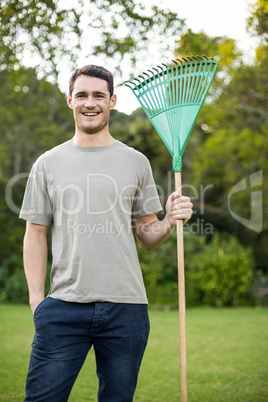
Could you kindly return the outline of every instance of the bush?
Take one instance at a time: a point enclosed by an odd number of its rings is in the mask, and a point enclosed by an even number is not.
[[[211,242],[205,245],[199,252],[191,256],[186,272],[186,281],[188,288],[190,288],[194,296],[196,303],[218,307],[225,306],[236,306],[249,303],[251,286],[253,281],[253,258],[251,249],[246,249],[238,242],[236,238],[229,235],[220,237],[219,234],[215,234],[212,238]]]
[[[19,302],[28,302],[28,294],[27,285],[23,268],[22,256],[17,254],[13,254],[2,263],[0,271],[0,301]]]
[[[149,304],[149,305],[160,306],[177,306],[178,304],[178,288],[177,283],[164,283],[159,285],[153,284],[148,284],[146,287],[146,291]]]
[[[212,236],[199,235],[187,233],[184,234],[186,306],[189,307],[200,305],[207,305],[219,307],[225,306],[251,305],[256,303],[258,290],[256,281],[253,277],[254,265],[252,251],[242,246],[235,237],[228,234],[216,233]],[[175,230],[170,239],[158,248],[149,253],[139,247],[139,257],[143,274],[149,302],[153,304],[177,304],[178,282],[177,253],[176,232]]]
[[[257,305],[262,306],[268,306],[268,276],[264,274],[261,272],[257,272],[254,279],[254,283],[252,291],[253,299],[256,300]]]

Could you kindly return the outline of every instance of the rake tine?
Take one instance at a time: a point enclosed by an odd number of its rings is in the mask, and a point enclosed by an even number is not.
[[[167,104],[167,110],[170,106],[170,104],[167,88],[167,84],[168,86],[169,85],[169,81],[168,66],[166,64],[162,63],[161,63],[165,68],[166,66],[166,72],[162,67],[160,68],[164,71],[162,71],[163,80],[165,85],[166,96],[167,102],[168,106]],[[168,85],[167,82],[165,76],[165,74],[167,74],[168,79]]]
[[[182,97],[181,99],[182,103],[186,103],[186,95],[185,97],[186,89],[186,79],[184,79],[183,82],[183,90]],[[187,67],[188,61],[183,56],[182,58],[185,62],[185,64],[182,64],[182,68],[183,68],[185,73],[187,74]],[[182,72],[183,74],[183,69]]]
[[[160,71],[155,68],[154,69],[158,72],[159,84],[159,85],[161,89],[160,99],[162,100],[162,104],[165,111],[167,108],[167,106],[165,102],[165,96],[164,91],[163,89],[166,84],[165,76],[164,74],[164,70],[162,66],[157,65],[157,68],[159,68],[163,71]],[[161,79],[162,76],[162,81]]]
[[[145,75],[148,77],[150,77],[148,73],[146,72],[141,73]]]
[[[186,103],[190,103],[191,98],[193,89],[193,87],[195,79],[195,75],[193,74],[191,74],[188,79],[187,82],[187,92]],[[188,56],[187,57],[190,61],[190,73],[193,73],[193,65],[194,67],[194,73],[196,70],[196,64],[197,63],[193,64],[193,60]]]
[[[155,94],[149,89],[153,87],[152,77],[153,78],[154,78],[154,73],[150,70],[146,70],[153,74],[153,77],[150,76],[147,72],[144,72],[142,73],[148,77],[148,79],[144,81],[147,83],[150,83],[151,85],[147,90],[147,99],[155,115],[160,109],[161,111],[161,108],[157,101],[157,97],[155,97]]]
[[[156,75],[154,72],[154,76],[155,78],[157,73],[157,75],[158,81],[156,86],[159,99],[160,106],[160,110],[166,109],[165,102],[165,96],[163,92],[163,85],[162,85],[160,73],[161,73],[157,68],[153,67],[153,71],[154,70],[156,71]],[[160,93],[159,86],[161,90],[161,92]]]
[[[144,81],[144,78],[142,74],[144,73],[138,75],[138,77],[142,78]],[[138,78],[137,80],[139,81]]]
[[[156,71],[159,76],[160,71],[159,73],[159,71],[156,67],[151,68]],[[158,67],[158,66],[157,65],[157,67]]]
[[[175,104],[178,104],[179,100],[179,93],[178,95],[179,88],[178,81],[179,73],[179,69],[180,65],[178,64],[176,60],[172,60],[176,65],[175,69],[176,67],[176,99]],[[175,84],[175,81],[174,82]]]
[[[160,112],[162,106],[159,102],[159,99],[158,98],[160,94],[159,93],[158,86],[155,82],[155,86],[156,88],[158,93],[158,97],[156,96],[154,96],[154,98],[156,101],[155,105],[157,106],[158,103],[158,108]],[[154,79],[156,78],[156,76],[154,72],[148,69],[148,70],[152,75],[153,76],[149,78],[151,79],[150,80],[153,87],[152,77]]]
[[[134,88],[138,90],[139,93],[140,91],[139,87],[142,88],[142,84],[140,80],[138,78],[134,78],[131,83],[136,87]],[[139,83],[137,87],[137,84],[133,81],[137,81]]]
[[[205,57],[206,59],[207,60],[203,61],[203,66],[204,66],[201,80],[200,84],[199,89],[197,100],[198,103],[201,103],[201,99],[202,99],[204,93],[205,93],[204,91],[206,87],[208,79],[208,76],[210,68],[209,68],[208,72],[206,71],[208,64],[208,59],[209,58]],[[209,65],[210,67],[212,66],[210,65]],[[205,80],[202,79],[206,78],[205,79]]]
[[[207,61],[206,62],[206,67],[209,66],[209,68],[206,75],[206,78],[203,84],[202,89],[202,94],[200,95],[200,99],[199,103],[203,99],[202,105],[206,96],[210,85],[209,86],[209,82],[211,78],[211,69],[213,64],[210,60],[210,63],[209,60],[206,56]]]
[[[133,81],[135,80],[139,82],[141,84],[140,80],[138,78],[134,78]],[[140,74],[139,77],[143,78]]]
[[[175,60],[178,60],[182,66],[183,62],[179,59],[178,58]]]
[[[207,64],[207,59],[205,62],[202,57],[202,63],[201,61],[200,64],[198,72],[198,87],[196,88],[196,92],[194,102],[198,104],[201,96],[203,85],[203,79],[204,77]],[[196,56],[200,58],[201,58],[201,56]],[[202,71],[202,67],[204,67],[203,69]]]
[[[198,96],[199,98],[200,89],[202,86],[202,80],[203,76],[201,76],[201,69],[204,62],[203,57],[202,57],[199,55],[195,56],[200,59],[200,64],[198,74],[198,81],[200,80],[198,87],[195,86],[195,90],[194,93],[195,99],[194,97],[193,102],[197,102]],[[196,91],[197,89],[197,93]],[[195,94],[196,92],[196,96]]]
[[[196,90],[198,83],[199,77],[199,73],[201,68],[201,64],[195,56],[191,56],[197,61],[193,64],[194,67],[193,78],[192,80],[191,93],[189,97],[190,98],[189,101],[191,103],[193,103],[193,100],[195,96]],[[199,70],[197,73],[197,68],[199,64]]]
[[[176,60],[171,60],[177,65],[175,66],[179,66],[179,65]]]
[[[175,79],[176,75],[175,74],[175,70],[177,67],[173,68],[170,68],[169,71],[169,77],[170,79],[169,84],[171,81],[171,85],[169,85],[171,98],[172,106],[175,106],[176,102],[175,104],[175,89],[174,91],[175,83]],[[174,70],[174,74],[173,76],[173,72]],[[173,90],[170,89],[173,88]]]
[[[132,84],[132,82],[128,82],[130,83],[126,83],[125,86],[129,87],[130,89],[134,89],[128,84]]]

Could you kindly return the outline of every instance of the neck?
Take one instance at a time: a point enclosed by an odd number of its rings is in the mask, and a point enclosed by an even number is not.
[[[74,145],[84,147],[97,147],[106,146],[110,145],[115,142],[115,139],[113,138],[109,132],[105,133],[100,133],[90,134],[78,132],[76,132],[74,136],[71,141],[72,141]]]

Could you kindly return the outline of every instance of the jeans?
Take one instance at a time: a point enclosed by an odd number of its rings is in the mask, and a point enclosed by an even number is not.
[[[105,302],[85,303],[66,302],[48,297],[38,305],[34,315],[35,331],[26,385],[26,401],[35,401],[62,402],[67,401],[73,385],[91,347],[93,345],[95,353],[97,372],[99,383],[98,402],[132,402],[136,386],[140,366],[149,335],[149,321],[147,304],[130,304]]]

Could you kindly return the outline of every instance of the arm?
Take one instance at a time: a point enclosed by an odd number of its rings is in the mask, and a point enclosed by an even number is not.
[[[44,299],[44,292],[47,267],[47,233],[48,227],[28,222],[27,222],[23,248],[24,266],[29,292],[29,301],[33,314],[38,304]]]
[[[147,215],[133,220],[133,222],[137,239],[140,245],[148,251],[150,251],[164,243],[170,236],[175,226],[177,220],[183,220],[185,224],[191,217],[193,212],[192,208],[193,206],[189,197],[181,196],[176,192],[173,192],[169,197],[166,204],[166,213],[165,218],[161,221],[159,221],[155,214]]]

